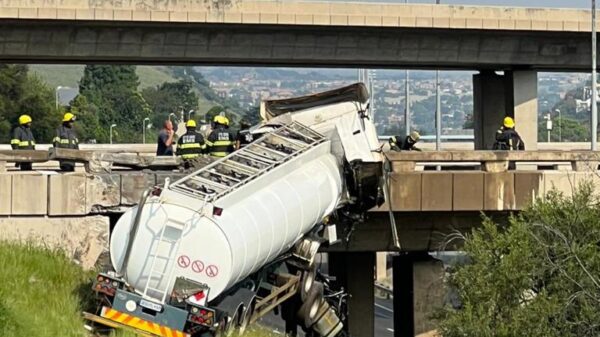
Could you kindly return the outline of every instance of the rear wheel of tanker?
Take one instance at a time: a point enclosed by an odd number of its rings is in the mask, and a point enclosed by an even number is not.
[[[255,303],[255,299],[253,299],[248,306],[243,309],[240,315],[239,327],[238,328],[238,333],[240,336],[243,335],[250,324],[251,319],[253,314],[254,314]]]
[[[238,318],[239,316],[237,310],[232,317],[226,315],[222,318],[221,323],[220,330],[219,328],[220,333],[215,336],[222,337],[228,337],[232,336],[236,329],[238,325]]]
[[[309,293],[300,308],[298,312],[298,316],[302,321],[305,328],[310,328],[316,321],[318,317],[319,309],[323,300],[323,293],[324,287],[321,282],[315,282]]]

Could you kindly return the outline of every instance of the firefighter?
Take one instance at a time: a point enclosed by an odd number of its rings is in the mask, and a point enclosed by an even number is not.
[[[11,145],[12,149],[17,150],[35,150],[35,140],[31,130],[32,118],[28,115],[23,114],[18,118],[19,126],[15,128],[13,132],[13,136],[11,140]],[[28,162],[16,163],[17,167],[24,171],[28,171],[32,170],[32,163]]]
[[[414,145],[420,140],[420,135],[417,131],[413,131],[402,140],[400,136],[395,136],[391,137],[388,141],[390,146],[390,149],[394,151],[422,151]]]
[[[512,117],[505,117],[503,121],[503,125],[497,130],[496,135],[496,141],[493,147],[494,150],[525,150],[525,145],[521,138],[514,128],[515,128],[515,123]]]
[[[250,132],[250,128],[251,124],[246,121],[241,121],[240,126],[240,130],[237,135],[236,140],[236,149],[240,149],[244,147],[250,143],[255,139],[253,134],[251,133]]]
[[[217,157],[223,157],[234,151],[235,137],[229,129],[229,121],[227,117],[218,115],[214,117],[213,122],[214,126],[206,141],[207,148],[207,152],[212,156]]]
[[[177,143],[177,155],[183,159],[185,168],[190,168],[190,161],[201,156],[201,154],[205,152],[206,146],[204,138],[201,134],[196,131],[196,121],[191,119],[186,122],[186,133],[180,137]]]
[[[53,146],[56,148],[75,149],[79,149],[79,144],[77,136],[73,128],[74,123],[76,119],[75,115],[69,112],[64,114],[62,121],[62,125],[56,130],[56,135],[53,140]],[[70,172],[74,171],[75,167],[75,162],[69,161],[59,161],[60,169],[64,171]]]

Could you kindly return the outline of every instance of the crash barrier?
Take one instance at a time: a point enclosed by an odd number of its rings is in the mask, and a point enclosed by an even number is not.
[[[506,172],[509,168],[509,163],[515,163],[515,169],[536,170],[541,167],[545,169],[569,169],[580,172],[585,171],[596,171],[600,162],[600,152],[586,151],[547,151],[431,151],[421,152],[415,151],[393,152],[387,152],[386,157],[394,172],[407,172],[414,171],[420,166],[454,166],[458,165],[488,172]]]
[[[57,148],[50,148],[46,151],[42,150],[21,150],[17,151],[9,150],[0,150],[0,172],[6,171],[7,163],[19,163],[23,162],[42,163],[65,160],[82,163],[87,173],[110,173],[113,167],[117,166],[140,170],[142,169],[163,170],[171,170],[177,168],[180,163],[180,158],[171,156],[155,156],[154,153],[140,152],[135,152],[124,150],[113,150],[109,151],[103,150],[80,150]]]
[[[590,182],[600,189],[600,173],[597,169],[600,161],[600,153],[588,151],[495,151],[448,151],[446,152],[404,152],[386,153],[387,165],[391,171],[387,180],[390,191],[390,200],[377,210],[384,211],[391,209],[395,212],[422,211],[501,211],[520,210],[539,198],[543,197],[553,189],[570,196],[576,187],[585,182]],[[443,170],[435,171],[426,170],[440,166]],[[511,162],[515,163],[516,169],[508,169]]]

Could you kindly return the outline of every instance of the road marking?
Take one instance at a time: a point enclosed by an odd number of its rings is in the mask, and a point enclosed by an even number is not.
[[[385,329],[390,332],[394,332],[394,329],[389,328]]]
[[[376,303],[375,302],[375,306],[382,309],[387,311],[393,313],[393,310],[391,309]]]

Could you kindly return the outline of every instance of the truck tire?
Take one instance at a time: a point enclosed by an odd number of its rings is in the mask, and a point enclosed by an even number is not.
[[[253,298],[250,303],[244,306],[244,307],[240,315],[239,322],[238,333],[241,337],[245,332],[250,323],[252,316],[254,313],[255,303],[256,299],[254,298]]]
[[[316,321],[321,303],[324,299],[323,298],[324,285],[320,282],[315,282],[300,308],[298,312],[298,316],[301,320],[305,328],[310,328]]]
[[[303,272],[302,275],[300,286],[300,294],[302,301],[306,301],[307,298],[316,282],[315,280],[316,276],[316,265],[313,265],[310,269]]]

